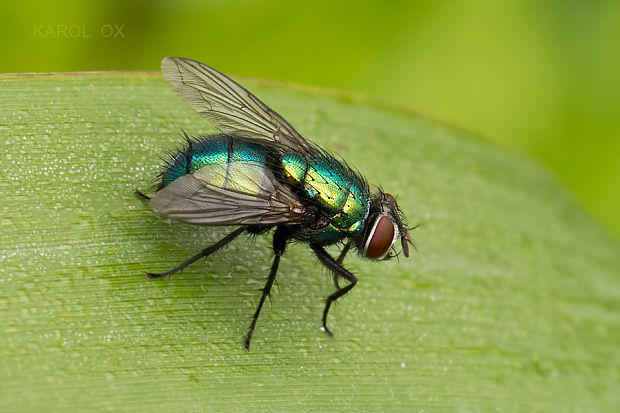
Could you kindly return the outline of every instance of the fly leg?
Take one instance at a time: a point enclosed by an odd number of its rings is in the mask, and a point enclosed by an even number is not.
[[[342,266],[342,263],[352,244],[350,240],[343,248],[339,256],[336,261],[338,265]],[[333,276],[333,281],[336,288],[336,289],[340,289],[340,283],[339,285],[340,275],[334,271]]]
[[[322,246],[316,245],[311,245],[311,247],[317,256],[321,263],[338,276],[346,279],[350,283],[342,288],[340,288],[335,292],[328,296],[323,314],[322,322],[324,331],[332,338],[333,334],[327,327],[327,316],[332,303],[350,291],[357,283],[357,278],[329,255]]]
[[[288,231],[285,227],[279,226],[276,230],[273,237],[273,248],[275,255],[270,272],[265,285],[262,289],[262,295],[247,334],[243,348],[247,351],[249,351],[250,343],[259,315],[266,298],[269,296],[272,286],[275,281],[280,259],[284,252],[288,238]]]
[[[246,227],[240,227],[219,241],[212,245],[204,249],[199,253],[185,261],[178,266],[168,271],[161,273],[153,273],[147,272],[146,274],[148,278],[159,278],[171,275],[185,268],[193,263],[203,257],[207,257],[211,254],[217,251],[228,244],[233,240],[239,235],[247,229]]]
[[[151,198],[140,191],[136,189],[134,192],[134,196],[135,196],[144,200],[150,200]]]
[[[336,261],[338,265],[342,265],[342,263],[346,255],[350,249],[352,244],[352,243],[350,240],[344,247]]]

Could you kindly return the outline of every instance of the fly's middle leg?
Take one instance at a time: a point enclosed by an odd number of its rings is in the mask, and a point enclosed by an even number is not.
[[[279,265],[280,259],[284,252],[288,240],[289,232],[284,226],[278,226],[273,237],[273,248],[275,255],[270,272],[265,285],[262,289],[262,294],[258,306],[247,334],[243,348],[247,351],[249,351],[250,343],[259,315],[266,298],[271,295],[270,294],[271,289],[276,279],[276,276]]]

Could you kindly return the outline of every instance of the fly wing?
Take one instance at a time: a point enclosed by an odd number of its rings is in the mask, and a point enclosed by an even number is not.
[[[271,170],[263,166],[240,163],[232,163],[227,165],[214,164],[205,166],[193,173],[180,177],[157,192],[150,200],[150,205],[156,212],[173,219],[191,224],[212,226],[223,225],[264,225],[302,222],[304,209],[297,198],[288,187],[282,185],[275,178]]]
[[[188,58],[172,57],[165,57],[162,62],[162,73],[165,80],[171,83],[173,90],[191,107],[200,115],[208,120],[222,132],[257,140],[265,140],[273,142],[279,142],[289,147],[306,150],[310,150],[310,144],[285,120],[278,114],[244,88],[223,74],[204,64]]]

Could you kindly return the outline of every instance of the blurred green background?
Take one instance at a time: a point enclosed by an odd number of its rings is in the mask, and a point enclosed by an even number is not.
[[[511,1],[315,1],[309,2],[230,0],[121,1],[113,0],[102,2],[67,1],[47,2],[2,2],[0,72],[41,72],[95,70],[158,70],[161,58],[168,55],[192,57],[231,75],[267,78],[349,90],[407,107],[421,114],[470,131],[505,148],[533,156],[549,166],[573,190],[584,206],[616,235],[620,236],[620,55],[620,1],[533,0]]]

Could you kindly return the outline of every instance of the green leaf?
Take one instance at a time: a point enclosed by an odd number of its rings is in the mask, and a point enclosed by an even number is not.
[[[419,253],[381,264],[350,258],[346,263],[361,281],[329,314],[334,340],[319,331],[323,300],[333,289],[331,278],[304,245],[291,245],[282,260],[273,305],[264,307],[249,354],[241,347],[272,259],[269,237],[241,238],[207,261],[201,261],[167,280],[146,280],[144,271],[166,271],[229,232],[230,228],[200,228],[169,221],[153,213],[144,202],[132,196],[134,189],[148,190],[166,152],[181,144],[180,127],[197,136],[214,130],[174,95],[158,74],[103,73],[0,77],[0,122],[2,172],[0,206],[0,402],[3,411],[71,411],[306,410],[611,411],[620,404],[620,246],[579,208],[574,199],[547,171],[525,158],[496,149],[453,128],[353,96],[286,85],[252,81],[242,82],[291,122],[304,136],[339,154],[375,184],[396,195],[411,224],[424,224],[413,233]]]

